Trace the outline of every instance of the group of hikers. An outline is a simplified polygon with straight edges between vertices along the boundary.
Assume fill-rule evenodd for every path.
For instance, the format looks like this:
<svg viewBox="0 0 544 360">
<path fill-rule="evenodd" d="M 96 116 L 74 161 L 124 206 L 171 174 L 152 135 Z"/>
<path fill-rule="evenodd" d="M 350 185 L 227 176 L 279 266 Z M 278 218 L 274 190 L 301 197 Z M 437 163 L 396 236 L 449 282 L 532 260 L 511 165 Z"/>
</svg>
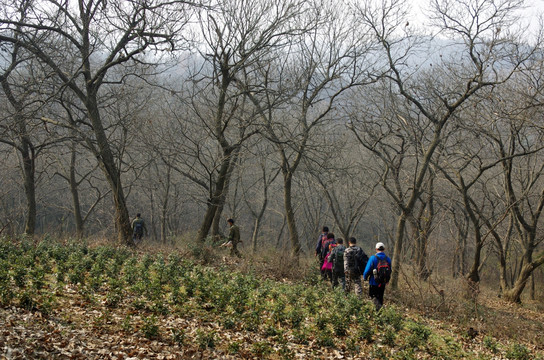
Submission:
<svg viewBox="0 0 544 360">
<path fill-rule="evenodd" d="M 376 253 L 369 258 L 365 253 L 357 244 L 356 238 L 352 237 L 348 240 L 348 247 L 344 246 L 344 241 L 340 238 L 336 239 L 333 233 L 326 226 L 322 228 L 322 232 L 318 239 L 315 251 L 315 255 L 319 258 L 319 265 L 322 278 L 331 282 L 333 288 L 336 288 L 341 282 L 342 288 L 346 294 L 354 290 L 357 295 L 361 297 L 363 290 L 361 276 L 364 280 L 369 282 L 369 296 L 375 305 L 376 310 L 380 310 L 383 305 L 383 300 L 385 288 L 391 277 L 391 260 L 385 253 L 385 246 L 382 242 L 378 242 L 375 247 Z"/>
<path fill-rule="evenodd" d="M 343 290 L 348 293 L 354 290 L 357 295 L 361 296 L 363 291 L 361 276 L 364 280 L 369 282 L 369 295 L 378 310 L 382 307 L 385 288 L 390 279 L 391 273 L 391 259 L 384 253 L 385 247 L 382 242 L 378 242 L 375 247 L 376 253 L 369 258 L 357 244 L 356 238 L 352 237 L 348 240 L 348 246 L 344 246 L 344 241 L 340 238 L 336 239 L 333 233 L 329 231 L 328 227 L 324 226 L 317 242 L 315 254 L 319 259 L 319 265 L 322 278 L 331 282 L 333 289 L 341 284 Z M 234 224 L 234 220 L 230 218 L 226 221 L 229 226 L 229 233 L 225 242 L 219 247 L 229 247 L 231 256 L 242 257 L 237 247 L 240 242 L 240 228 Z M 147 236 L 147 229 L 144 221 L 139 213 L 132 222 L 133 238 L 136 245 L 141 241 L 144 231 Z"/>
</svg>

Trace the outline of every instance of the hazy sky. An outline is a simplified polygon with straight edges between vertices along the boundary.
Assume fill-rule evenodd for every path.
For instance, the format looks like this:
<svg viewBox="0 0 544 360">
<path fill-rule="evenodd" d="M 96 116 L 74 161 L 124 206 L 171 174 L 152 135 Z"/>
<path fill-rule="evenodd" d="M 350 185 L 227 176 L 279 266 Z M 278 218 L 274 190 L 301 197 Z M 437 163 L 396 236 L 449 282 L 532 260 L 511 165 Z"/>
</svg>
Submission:
<svg viewBox="0 0 544 360">
<path fill-rule="evenodd" d="M 544 0 L 526 0 L 526 9 L 522 11 L 522 22 L 529 24 L 529 30 L 533 36 L 539 27 L 539 15 L 544 14 Z M 422 7 L 428 6 L 429 0 L 411 0 L 412 7 L 413 11 L 414 23 L 421 25 L 425 21 L 422 15 L 421 10 Z"/>
</svg>

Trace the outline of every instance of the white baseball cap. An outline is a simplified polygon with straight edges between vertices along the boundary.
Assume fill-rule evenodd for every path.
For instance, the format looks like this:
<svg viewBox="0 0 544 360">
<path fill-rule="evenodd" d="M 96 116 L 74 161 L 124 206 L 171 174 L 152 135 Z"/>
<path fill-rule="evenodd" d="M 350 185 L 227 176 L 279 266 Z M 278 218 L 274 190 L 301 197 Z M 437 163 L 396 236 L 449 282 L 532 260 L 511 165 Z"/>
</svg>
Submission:
<svg viewBox="0 0 544 360">
<path fill-rule="evenodd" d="M 375 247 L 377 251 L 378 250 L 384 250 L 385 248 L 384 244 L 382 242 L 378 242 Z"/>
</svg>

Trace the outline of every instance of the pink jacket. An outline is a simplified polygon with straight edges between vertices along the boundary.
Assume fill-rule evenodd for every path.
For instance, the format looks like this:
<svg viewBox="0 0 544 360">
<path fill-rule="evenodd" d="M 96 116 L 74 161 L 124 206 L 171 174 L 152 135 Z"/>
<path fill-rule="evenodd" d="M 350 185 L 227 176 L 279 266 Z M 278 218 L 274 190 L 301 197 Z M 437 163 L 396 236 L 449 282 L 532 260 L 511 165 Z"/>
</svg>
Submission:
<svg viewBox="0 0 544 360">
<path fill-rule="evenodd" d="M 328 259 L 330 254 L 329 252 L 326 256 L 321 270 L 332 270 L 332 262 L 329 262 Z"/>
</svg>

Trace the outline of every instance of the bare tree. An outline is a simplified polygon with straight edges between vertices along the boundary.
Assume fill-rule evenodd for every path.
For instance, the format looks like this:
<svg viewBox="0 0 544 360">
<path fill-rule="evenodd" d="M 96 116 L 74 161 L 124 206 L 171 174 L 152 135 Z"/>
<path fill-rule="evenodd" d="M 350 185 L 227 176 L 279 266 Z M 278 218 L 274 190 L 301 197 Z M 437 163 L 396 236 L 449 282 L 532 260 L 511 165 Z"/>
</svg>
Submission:
<svg viewBox="0 0 544 360">
<path fill-rule="evenodd" d="M 345 91 L 370 81 L 364 74 L 369 63 L 366 58 L 370 46 L 363 32 L 358 31 L 356 20 L 352 17 L 350 12 L 345 12 L 331 4 L 324 2 L 315 2 L 307 15 L 313 25 L 297 40 L 290 45 L 288 53 L 281 54 L 281 59 L 273 65 L 263 65 L 264 80 L 260 89 L 252 89 L 247 93 L 258 108 L 263 121 L 267 139 L 276 146 L 283 178 L 284 206 L 290 238 L 291 253 L 296 257 L 301 249 L 293 202 L 293 178 L 304 157 L 321 145 L 321 141 L 314 140 L 321 126 L 335 118 L 335 106 Z"/>
<path fill-rule="evenodd" d="M 0 44 L 8 43 L 23 48 L 49 68 L 61 85 L 71 90 L 85 107 L 93 139 L 88 139 L 88 145 L 92 150 L 111 188 L 116 210 L 115 219 L 119 242 L 132 244 L 131 236 L 130 221 L 117 158 L 112 148 L 110 134 L 102 116 L 101 106 L 98 100 L 101 91 L 105 86 L 123 82 L 123 77 L 133 71 L 131 64 L 146 62 L 146 53 L 158 50 L 175 50 L 177 46 L 176 37 L 187 22 L 188 18 L 188 8 L 193 6 L 180 1 L 135 2 L 113 1 L 82 1 L 63 3 L 46 0 L 33 2 L 15 1 L 3 1 L 4 10 L 0 22 Z M 21 18 L 12 18 L 11 13 L 22 8 L 21 4 L 29 4 Z M 51 119 L 50 123 L 63 126 L 71 126 L 58 119 Z M 124 67 L 126 71 L 110 76 L 112 69 Z"/>
<path fill-rule="evenodd" d="M 175 166 L 179 173 L 194 181 L 207 191 L 207 199 L 205 203 L 205 213 L 196 240 L 202 243 L 210 231 L 217 232 L 229 186 L 229 182 L 242 145 L 252 136 L 256 134 L 258 129 L 255 124 L 255 112 L 252 105 L 244 94 L 245 89 L 260 81 L 255 75 L 255 67 L 258 61 L 268 59 L 272 50 L 285 46 L 287 37 L 295 32 L 291 26 L 293 20 L 301 11 L 301 2 L 289 0 L 266 1 L 258 0 L 233 0 L 216 4 L 212 11 L 204 10 L 199 13 L 200 27 L 200 42 L 196 49 L 203 60 L 197 60 L 196 71 L 190 74 L 181 99 L 188 114 L 183 117 L 181 127 L 186 127 L 186 121 L 192 122 L 192 133 L 184 134 L 184 138 L 199 136 L 200 142 L 193 139 L 187 139 L 186 143 L 194 157 L 195 162 L 187 158 L 178 160 L 180 166 Z M 202 176 L 195 177 L 193 172 L 188 170 L 196 166 L 201 169 Z"/>
<path fill-rule="evenodd" d="M 346 240 L 353 236 L 369 205 L 379 183 L 377 178 L 373 178 L 373 174 L 366 165 L 364 155 L 353 139 L 349 138 L 349 134 L 343 125 L 339 128 L 332 127 L 328 132 L 338 135 L 337 141 L 329 140 L 329 136 L 325 137 L 327 142 L 331 142 L 328 147 L 322 148 L 322 152 L 311 161 L 306 167 L 316 183 L 312 188 L 321 188 L 319 195 L 323 194 L 329 206 L 329 210 L 340 233 Z"/>
<path fill-rule="evenodd" d="M 258 244 L 258 240 L 263 221 L 264 216 L 269 204 L 270 189 L 279 174 L 279 168 L 271 165 L 269 159 L 271 152 L 269 144 L 257 142 L 246 157 L 250 157 L 247 162 L 242 160 L 242 165 L 239 170 L 240 172 L 239 176 L 242 180 L 241 188 L 242 187 L 241 196 L 253 219 L 253 228 L 250 242 L 254 253 L 257 251 Z M 256 169 L 260 170 L 257 173 Z"/>
<path fill-rule="evenodd" d="M 543 239 L 538 236 L 539 225 L 544 207 L 544 168 L 542 155 L 544 140 L 544 129 L 535 119 L 542 118 L 541 90 L 535 77 L 531 76 L 528 83 L 522 81 L 523 86 L 515 87 L 518 96 L 511 96 L 495 106 L 495 122 L 493 127 L 486 133 L 495 144 L 499 157 L 502 171 L 506 206 L 511 215 L 511 226 L 522 252 L 519 264 L 520 268 L 512 288 L 504 291 L 504 298 L 510 301 L 521 302 L 521 295 L 530 277 L 536 269 L 544 263 L 544 252 L 534 255 L 537 248 Z M 540 73 L 541 68 L 539 60 L 536 70 Z"/>
<path fill-rule="evenodd" d="M 46 101 L 41 95 L 42 90 L 39 85 L 48 75 L 32 58 L 18 42 L 22 39 L 20 24 L 12 28 L 4 31 L 15 40 L 14 44 L 0 44 L 1 55 L 0 60 L 0 84 L 10 109 L 5 112 L 6 116 L 0 123 L 0 142 L 8 145 L 15 149 L 20 155 L 24 191 L 26 198 L 26 213 L 24 229 L 24 233 L 33 236 L 35 231 L 37 211 L 36 192 L 36 177 L 37 157 L 47 146 L 64 140 L 50 133 L 49 136 L 43 136 L 42 129 L 36 118 L 38 109 Z M 13 19 L 17 21 L 23 21 L 30 5 L 28 2 L 24 2 L 20 7 L 14 10 Z M 32 38 L 33 42 L 39 39 Z"/>
<path fill-rule="evenodd" d="M 381 43 L 388 70 L 386 78 L 394 88 L 390 89 L 399 102 L 404 101 L 409 110 L 398 114 L 393 108 L 384 121 L 402 120 L 396 121 L 410 138 L 399 139 L 395 137 L 396 128 L 392 128 L 387 137 L 378 136 L 369 141 L 359 136 L 361 143 L 384 163 L 384 169 L 391 167 L 391 159 L 384 150 L 388 143 L 411 140 L 417 147 L 417 162 L 409 164 L 412 170 L 402 176 L 409 176 L 404 189 L 399 188 L 397 183 L 395 192 L 388 191 L 398 206 L 400 214 L 398 218 L 393 259 L 392 287 L 397 288 L 406 222 L 413 215 L 414 207 L 419 199 L 425 182 L 429 175 L 430 164 L 444 136 L 444 132 L 450 121 L 469 99 L 482 89 L 507 81 L 511 76 L 532 53 L 531 47 L 522 50 L 514 40 L 513 34 L 503 31 L 516 21 L 515 11 L 521 6 L 520 1 L 507 0 L 497 1 L 492 0 L 478 1 L 436 0 L 432 2 L 431 18 L 438 34 L 449 37 L 445 42 L 445 47 L 429 48 L 417 43 L 425 38 L 411 35 L 406 5 L 400 1 L 393 1 L 377 8 L 368 3 L 355 5 L 364 21 L 371 27 L 375 37 Z M 417 55 L 422 51 L 436 55 L 418 59 Z M 384 176 L 387 177 L 397 172 L 384 171 Z M 400 159 L 406 155 L 401 148 Z M 376 126 L 382 125 L 377 120 Z"/>
</svg>

